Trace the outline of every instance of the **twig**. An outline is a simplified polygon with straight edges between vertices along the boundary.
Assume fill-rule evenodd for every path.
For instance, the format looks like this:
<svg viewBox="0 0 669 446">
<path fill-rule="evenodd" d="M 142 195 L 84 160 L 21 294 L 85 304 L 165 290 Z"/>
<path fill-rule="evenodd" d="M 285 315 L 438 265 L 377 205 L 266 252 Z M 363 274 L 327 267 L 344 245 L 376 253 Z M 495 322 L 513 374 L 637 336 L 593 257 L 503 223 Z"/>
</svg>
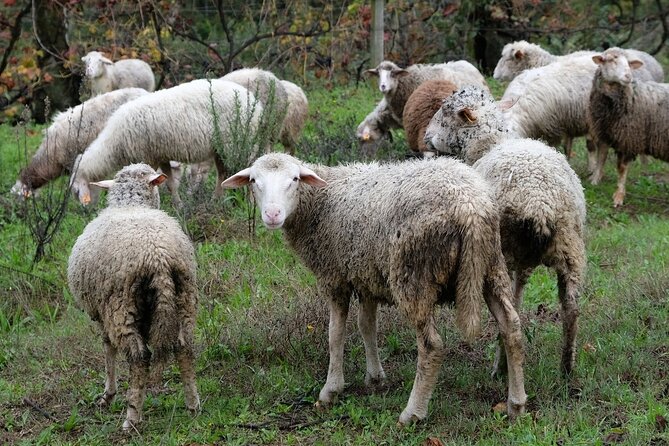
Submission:
<svg viewBox="0 0 669 446">
<path fill-rule="evenodd" d="M 49 420 L 56 422 L 58 422 L 58 420 L 50 414 L 44 409 L 42 408 L 33 401 L 26 397 L 22 399 L 23 403 L 29 406 Z"/>
</svg>

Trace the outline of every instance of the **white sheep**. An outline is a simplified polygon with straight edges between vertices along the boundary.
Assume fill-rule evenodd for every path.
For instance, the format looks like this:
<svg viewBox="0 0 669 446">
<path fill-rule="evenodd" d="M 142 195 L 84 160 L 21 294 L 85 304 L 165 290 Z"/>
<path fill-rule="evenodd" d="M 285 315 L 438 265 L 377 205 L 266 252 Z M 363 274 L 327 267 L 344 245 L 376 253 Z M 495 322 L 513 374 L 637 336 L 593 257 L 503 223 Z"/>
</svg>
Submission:
<svg viewBox="0 0 669 446">
<path fill-rule="evenodd" d="M 308 100 L 305 93 L 298 85 L 286 80 L 280 80 L 287 94 L 287 106 L 286 113 L 281 131 L 280 140 L 283 145 L 290 154 L 295 153 L 295 146 L 298 141 L 308 115 Z"/>
<path fill-rule="evenodd" d="M 200 403 L 195 380 L 193 338 L 197 309 L 196 264 L 193 245 L 176 220 L 159 209 L 159 197 L 157 187 L 165 178 L 165 174 L 158 174 L 147 164 L 134 164 L 124 168 L 111 180 L 96 183 L 99 187 L 109 188 L 107 208 L 88 224 L 73 246 L 67 270 L 69 288 L 80 306 L 100 328 L 104 344 L 106 371 L 105 390 L 98 404 L 105 406 L 112 401 L 117 391 L 115 359 L 117 352 L 123 353 L 129 364 L 129 385 L 127 395 L 127 413 L 122 429 L 127 430 L 141 422 L 144 397 L 151 362 L 155 365 L 154 372 L 162 370 L 167 359 L 174 353 L 180 368 L 187 408 L 194 412 L 199 409 Z"/>
<path fill-rule="evenodd" d="M 153 72 L 149 64 L 139 59 L 126 59 L 113 62 L 101 53 L 93 50 L 81 58 L 86 65 L 85 73 L 91 84 L 91 92 L 92 96 L 112 91 L 117 89 L 133 87 L 142 88 L 150 92 L 155 91 L 155 80 Z"/>
<path fill-rule="evenodd" d="M 223 182 L 223 188 L 251 185 L 265 226 L 271 229 L 282 228 L 289 244 L 318 278 L 319 288 L 330 301 L 329 345 L 330 359 L 327 380 L 319 395 L 319 403 L 328 404 L 344 389 L 343 359 L 346 318 L 352 293 L 360 298 L 358 325 L 364 341 L 367 362 L 366 383 L 371 384 L 386 378 L 378 356 L 376 318 L 377 304 L 396 304 L 415 328 L 418 346 L 417 372 L 410 398 L 399 419 L 403 424 L 424 418 L 444 354 L 443 344 L 434 320 L 435 304 L 455 301 L 456 324 L 467 339 L 472 339 L 479 329 L 482 298 L 498 322 L 506 343 L 509 374 L 508 414 L 514 416 L 523 411 L 526 400 L 522 372 L 523 351 L 519 320 L 512 306 L 510 284 L 500 247 L 497 211 L 486 182 L 470 168 L 457 161 L 445 158 L 382 164 L 355 164 L 333 167 L 305 164 L 286 154 L 267 154 Z"/>
<path fill-rule="evenodd" d="M 395 120 L 402 125 L 402 117 L 405 104 L 412 93 L 421 83 L 431 79 L 438 79 L 451 81 L 459 88 L 468 85 L 477 85 L 488 89 L 485 79 L 473 65 L 465 61 L 456 61 L 440 64 L 415 64 L 404 69 L 389 61 L 383 61 L 375 68 L 366 72 L 379 77 L 379 89 L 383 94 Z"/>
<path fill-rule="evenodd" d="M 73 163 L 77 155 L 83 152 L 88 145 L 97 137 L 111 115 L 123 104 L 144 95 L 149 94 L 146 90 L 138 88 L 124 88 L 96 96 L 77 106 L 57 114 L 48 128 L 43 131 L 43 138 L 40 146 L 27 165 L 19 174 L 19 178 L 11 191 L 27 198 L 37 189 L 67 172 L 71 172 Z"/>
<path fill-rule="evenodd" d="M 168 176 L 167 185 L 175 201 L 179 202 L 178 185 L 171 172 L 170 160 L 191 163 L 214 159 L 220 176 L 224 176 L 225 164 L 214 151 L 214 143 L 230 144 L 232 131 L 252 135 L 256 132 L 262 107 L 248 90 L 235 83 L 222 80 L 196 80 L 167 89 L 160 90 L 123 105 L 111 116 L 106 126 L 79 159 L 71 180 L 73 191 L 84 205 L 90 201 L 89 182 L 100 180 L 122 166 L 136 162 L 144 162 L 162 170 Z M 235 118 L 236 114 L 241 116 L 238 123 Z M 222 190 L 217 187 L 216 195 Z M 248 122 L 248 128 L 243 127 Z"/>
<path fill-rule="evenodd" d="M 628 59 L 626 53 L 618 48 L 611 48 L 591 58 L 598 66 L 592 85 L 590 97 L 588 120 L 596 139 L 612 147 L 617 154 L 618 176 L 617 188 L 613 196 L 613 202 L 616 207 L 623 204 L 625 195 L 625 185 L 629 164 L 637 155 L 646 154 L 665 161 L 669 161 L 669 84 L 649 81 L 637 81 L 632 74 L 641 67 L 643 62 L 637 59 Z"/>
<path fill-rule="evenodd" d="M 541 264 L 554 269 L 557 274 L 559 299 L 562 307 L 563 331 L 562 372 L 570 374 L 575 362 L 578 301 L 585 276 L 586 258 L 584 236 L 586 212 L 585 199 L 580 181 L 564 156 L 542 142 L 530 139 L 519 139 L 509 134 L 502 114 L 490 93 L 474 87 L 466 87 L 446 99 L 428 127 L 425 137 L 427 145 L 438 152 L 459 157 L 481 174 L 490 184 L 500 212 L 501 244 L 508 268 L 514 278 L 514 295 L 516 308 L 520 311 L 523 289 L 533 270 Z"/>
</svg>

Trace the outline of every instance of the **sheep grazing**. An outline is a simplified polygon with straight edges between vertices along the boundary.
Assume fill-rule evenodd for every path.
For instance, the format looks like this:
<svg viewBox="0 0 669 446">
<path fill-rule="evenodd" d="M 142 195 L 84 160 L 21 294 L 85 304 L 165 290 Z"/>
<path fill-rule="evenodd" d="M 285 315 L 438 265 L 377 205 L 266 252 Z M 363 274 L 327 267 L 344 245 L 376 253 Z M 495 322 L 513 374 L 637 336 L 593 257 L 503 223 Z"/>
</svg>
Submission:
<svg viewBox="0 0 669 446">
<path fill-rule="evenodd" d="M 381 139 L 386 137 L 391 138 L 390 130 L 396 128 L 402 128 L 401 119 L 394 116 L 387 103 L 384 97 L 376 106 L 373 111 L 368 114 L 358 126 L 356 130 L 356 137 L 361 144 L 365 152 L 372 152 L 371 146 L 378 143 Z"/>
<path fill-rule="evenodd" d="M 308 115 L 308 100 L 303 90 L 297 85 L 289 81 L 280 80 L 287 94 L 287 104 L 286 115 L 283 124 L 280 137 L 280 141 L 290 154 L 294 154 L 296 144 L 302 131 Z"/>
<path fill-rule="evenodd" d="M 40 146 L 27 165 L 19 174 L 19 178 L 11 191 L 27 198 L 37 189 L 67 172 L 71 172 L 73 163 L 77 155 L 83 152 L 88 145 L 97 137 L 111 115 L 123 104 L 144 95 L 149 94 L 146 90 L 138 88 L 125 88 L 94 97 L 77 106 L 60 113 L 55 116 L 51 125 L 43 132 L 44 136 Z"/>
<path fill-rule="evenodd" d="M 586 261 L 584 234 L 586 212 L 585 201 L 581 183 L 564 156 L 540 141 L 516 138 L 507 131 L 505 120 L 490 93 L 474 87 L 466 87 L 445 100 L 439 112 L 435 115 L 426 132 L 426 143 L 436 151 L 457 156 L 469 164 L 489 182 L 500 213 L 501 244 L 509 271 L 513 273 L 515 306 L 520 311 L 524 286 L 535 267 L 542 264 L 554 269 L 557 274 L 559 299 L 562 307 L 563 335 L 562 371 L 567 374 L 571 372 L 575 362 L 578 301 L 584 281 Z"/>
<path fill-rule="evenodd" d="M 275 153 L 262 156 L 252 165 L 224 181 L 222 187 L 238 187 L 251 184 L 265 226 L 270 229 L 283 228 L 288 242 L 317 277 L 320 289 L 330 300 L 329 344 L 330 360 L 327 380 L 319 395 L 319 403 L 327 404 L 344 389 L 343 363 L 345 326 L 352 292 L 360 298 L 358 325 L 364 341 L 367 362 L 366 383 L 371 384 L 386 379 L 377 350 L 376 310 L 378 304 L 396 304 L 416 329 L 418 348 L 417 371 L 409 402 L 398 420 L 404 424 L 424 418 L 445 351 L 434 320 L 435 304 L 455 301 L 456 324 L 467 339 L 474 339 L 480 327 L 481 303 L 483 298 L 496 319 L 506 342 L 509 376 L 508 414 L 514 416 L 524 411 L 523 352 L 519 320 L 511 302 L 511 287 L 501 251 L 497 211 L 485 181 L 471 169 L 458 161 L 444 158 L 383 164 L 353 164 L 335 167 L 304 164 L 289 155 Z"/>
<path fill-rule="evenodd" d="M 569 60 L 570 58 L 586 56 L 591 57 L 597 53 L 593 51 L 578 51 L 561 56 L 553 55 L 538 45 L 522 40 L 506 44 L 503 49 L 501 57 L 495 68 L 493 76 L 496 80 L 509 81 L 513 79 L 525 70 L 545 66 L 554 62 Z M 626 49 L 625 51 L 628 58 L 637 58 L 643 61 L 645 65 L 644 71 L 636 74 L 641 76 L 641 80 L 654 80 L 661 83 L 664 79 L 664 72 L 662 67 L 654 57 L 645 52 L 633 49 Z"/>
<path fill-rule="evenodd" d="M 167 185 L 175 202 L 179 204 L 178 185 L 172 173 L 170 160 L 191 163 L 214 159 L 220 176 L 225 175 L 225 166 L 213 149 L 217 141 L 224 144 L 230 144 L 231 132 L 256 132 L 262 109 L 250 92 L 237 84 L 222 80 L 196 80 L 167 89 L 160 90 L 123 105 L 110 117 L 107 125 L 76 162 L 75 172 L 71 179 L 73 190 L 83 204 L 90 202 L 89 182 L 104 178 L 116 169 L 128 164 L 141 161 L 160 168 L 168 176 Z M 250 123 L 250 128 L 232 129 L 236 125 L 234 115 L 241 113 L 241 126 Z M 222 190 L 217 187 L 216 194 Z"/>
<path fill-rule="evenodd" d="M 133 164 L 122 169 L 113 180 L 103 181 L 95 184 L 109 189 L 107 208 L 88 224 L 73 246 L 67 269 L 69 287 L 74 297 L 82 308 L 100 328 L 104 344 L 106 371 L 105 391 L 98 403 L 107 406 L 113 399 L 117 391 L 115 361 L 117 352 L 124 354 L 129 364 L 129 385 L 127 395 L 127 413 L 122 429 L 128 430 L 141 421 L 145 390 L 149 375 L 150 364 L 161 371 L 170 355 L 174 354 L 179 365 L 184 388 L 186 407 L 194 412 L 199 409 L 200 403 L 195 380 L 193 338 L 197 309 L 196 264 L 193 245 L 176 220 L 159 209 L 159 197 L 157 187 L 166 177 L 144 164 Z"/>
<path fill-rule="evenodd" d="M 123 88 L 138 87 L 150 92 L 155 91 L 155 80 L 153 72 L 150 66 L 144 61 L 137 59 L 126 59 L 113 62 L 101 53 L 93 50 L 81 58 L 86 65 L 85 74 L 90 81 L 91 87 L 91 94 L 94 96 L 114 90 Z"/>
<path fill-rule="evenodd" d="M 591 58 L 598 66 L 592 85 L 590 98 L 588 121 L 596 138 L 613 148 L 617 156 L 618 180 L 617 188 L 613 196 L 614 207 L 623 205 L 625 194 L 625 185 L 629 164 L 637 155 L 646 154 L 665 161 L 669 161 L 669 84 L 634 80 L 633 72 L 641 67 L 643 62 L 637 59 L 628 60 L 625 53 L 618 48 L 611 48 Z"/>
<path fill-rule="evenodd" d="M 422 83 L 428 80 L 435 79 L 447 80 L 453 82 L 458 89 L 466 85 L 478 85 L 484 88 L 488 88 L 484 78 L 478 70 L 471 64 L 465 61 L 456 61 L 435 65 L 421 64 L 412 65 L 404 69 L 389 61 L 382 61 L 376 68 L 368 70 L 366 72 L 379 78 L 379 88 L 395 118 L 402 125 L 401 121 L 406 102 L 415 89 Z"/>
<path fill-rule="evenodd" d="M 414 152 L 426 152 L 426 146 L 424 140 L 425 131 L 435 113 L 440 109 L 444 99 L 457 90 L 456 85 L 449 81 L 439 80 L 430 80 L 423 83 L 412 93 L 407 102 L 404 109 L 403 119 L 406 137 L 410 149 Z"/>
</svg>

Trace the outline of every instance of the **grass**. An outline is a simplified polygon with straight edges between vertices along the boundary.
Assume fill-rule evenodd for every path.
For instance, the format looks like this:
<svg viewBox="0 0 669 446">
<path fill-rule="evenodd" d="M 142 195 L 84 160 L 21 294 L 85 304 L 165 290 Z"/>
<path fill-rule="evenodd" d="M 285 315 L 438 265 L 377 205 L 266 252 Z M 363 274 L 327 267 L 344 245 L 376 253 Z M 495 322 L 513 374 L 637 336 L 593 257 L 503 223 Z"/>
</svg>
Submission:
<svg viewBox="0 0 669 446">
<path fill-rule="evenodd" d="M 203 407 L 197 418 L 186 413 L 178 371 L 173 366 L 165 372 L 165 386 L 147 397 L 141 428 L 129 435 L 119 431 L 124 418 L 127 369 L 122 363 L 119 372 L 120 393 L 107 411 L 98 409 L 93 402 L 103 389 L 104 369 L 101 341 L 88 317 L 76 307 L 67 289 L 66 266 L 71 245 L 97 211 L 81 209 L 74 201 L 41 262 L 32 265 L 34 249 L 23 205 L 8 193 L 25 158 L 40 142 L 39 127 L 0 127 L 0 348 L 0 444 L 35 445 L 130 445 L 369 444 L 593 445 L 669 443 L 669 244 L 669 174 L 665 163 L 634 164 L 629 175 L 626 205 L 620 209 L 611 208 L 616 173 L 610 160 L 602 184 L 594 187 L 584 180 L 588 209 L 588 275 L 581 305 L 576 376 L 567 382 L 559 374 L 561 331 L 554 274 L 539 268 L 528 284 L 521 316 L 527 341 L 525 372 L 529 414 L 512 423 L 492 408 L 506 398 L 506 382 L 488 377 L 495 346 L 495 326 L 487 321 L 482 339 L 469 346 L 461 342 L 453 327 L 452 310 L 444 308 L 438 314 L 447 352 L 426 422 L 405 428 L 396 427 L 397 418 L 407 401 L 415 371 L 415 337 L 394 308 L 382 308 L 379 323 L 381 353 L 389 383 L 373 392 L 364 387 L 364 350 L 355 326 L 355 304 L 350 312 L 345 358 L 347 390 L 329 411 L 313 406 L 327 373 L 327 306 L 319 297 L 315 279 L 286 245 L 281 232 L 272 232 L 257 224 L 251 233 L 243 193 L 234 192 L 217 202 L 210 200 L 212 178 L 201 192 L 186 199 L 184 209 L 177 214 L 164 196 L 163 208 L 181 220 L 197 246 L 200 301 L 196 335 L 198 356 L 197 375 Z M 360 156 L 353 141 L 355 126 L 373 106 L 377 93 L 370 87 L 310 91 L 311 118 L 297 153 L 305 159 L 344 162 Z M 382 147 L 376 155 L 383 158 L 403 157 L 403 132 L 395 130 L 393 143 Z M 582 179 L 587 177 L 582 141 L 571 164 Z M 65 178 L 52 187 L 63 189 Z"/>
</svg>

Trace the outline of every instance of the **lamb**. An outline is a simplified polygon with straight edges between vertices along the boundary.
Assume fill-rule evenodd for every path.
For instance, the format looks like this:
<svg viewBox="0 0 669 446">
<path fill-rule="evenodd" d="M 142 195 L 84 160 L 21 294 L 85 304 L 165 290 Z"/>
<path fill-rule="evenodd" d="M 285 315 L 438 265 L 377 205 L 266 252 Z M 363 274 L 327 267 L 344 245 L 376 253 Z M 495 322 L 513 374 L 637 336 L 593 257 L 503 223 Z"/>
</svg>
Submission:
<svg viewBox="0 0 669 446">
<path fill-rule="evenodd" d="M 280 140 L 282 134 L 288 106 L 289 97 L 284 84 L 272 73 L 268 71 L 255 68 L 246 68 L 231 72 L 222 77 L 221 79 L 239 84 L 253 93 L 265 111 L 262 115 L 260 129 L 264 132 L 263 137 L 270 144 Z"/>
<path fill-rule="evenodd" d="M 471 64 L 463 60 L 434 65 L 420 64 L 412 65 L 404 69 L 389 61 L 383 61 L 375 68 L 366 72 L 379 77 L 379 89 L 383 94 L 395 120 L 401 125 L 405 103 L 413 92 L 421 83 L 431 79 L 439 79 L 452 81 L 458 88 L 468 85 L 477 85 L 487 88 L 485 80 L 481 73 Z"/>
<path fill-rule="evenodd" d="M 637 59 L 628 59 L 624 51 L 617 48 L 611 48 L 591 58 L 598 66 L 592 85 L 588 120 L 596 139 L 612 147 L 617 154 L 618 179 L 617 188 L 613 196 L 614 207 L 622 206 L 625 195 L 625 185 L 629 164 L 637 155 L 646 154 L 665 161 L 669 161 L 669 89 L 668 83 L 645 82 L 634 79 L 633 72 L 641 67 L 643 62 Z"/>
<path fill-rule="evenodd" d="M 522 40 L 506 44 L 502 51 L 502 55 L 495 68 L 493 76 L 496 80 L 505 81 L 509 81 L 513 79 L 525 70 L 545 66 L 554 62 L 567 60 L 574 57 L 578 57 L 587 56 L 591 57 L 597 53 L 594 51 L 578 51 L 561 56 L 554 55 L 545 50 L 538 45 Z M 637 75 L 641 76 L 640 80 L 654 80 L 658 82 L 663 82 L 664 78 L 664 72 L 662 67 L 654 57 L 645 52 L 633 49 L 625 49 L 627 58 L 636 58 L 642 60 L 645 65 L 645 69 L 638 72 Z"/>
<path fill-rule="evenodd" d="M 475 87 L 466 87 L 445 100 L 440 110 L 435 115 L 426 132 L 426 143 L 436 151 L 462 158 L 489 182 L 500 213 L 501 244 L 509 272 L 513 273 L 515 307 L 520 312 L 523 289 L 533 270 L 541 264 L 554 269 L 557 273 L 558 293 L 562 309 L 563 331 L 562 370 L 567 376 L 571 373 L 575 363 L 578 301 L 584 282 L 586 259 L 584 236 L 586 209 L 582 185 L 564 156 L 538 140 L 516 138 L 508 133 L 502 113 L 489 93 Z"/>
<path fill-rule="evenodd" d="M 410 149 L 414 152 L 424 153 L 427 149 L 424 140 L 425 131 L 435 113 L 441 108 L 443 100 L 457 90 L 456 85 L 449 81 L 439 80 L 430 80 L 421 84 L 410 96 L 404 108 L 403 119 L 407 142 Z"/>
<path fill-rule="evenodd" d="M 399 120 L 394 116 L 387 103 L 385 97 L 375 106 L 373 111 L 368 114 L 358 126 L 356 130 L 356 136 L 358 140 L 364 148 L 376 143 L 386 137 L 392 138 L 390 130 L 396 128 L 402 128 L 401 120 Z"/>
<path fill-rule="evenodd" d="M 256 132 L 262 109 L 250 92 L 237 84 L 223 80 L 196 80 L 170 88 L 158 91 L 123 105 L 112 115 L 104 129 L 77 161 L 75 172 L 71 179 L 73 191 L 84 205 L 90 202 L 89 182 L 100 180 L 114 170 L 131 163 L 142 161 L 160 169 L 168 175 L 167 185 L 175 202 L 179 204 L 178 185 L 172 173 L 169 160 L 191 163 L 214 159 L 219 175 L 224 176 L 225 165 L 214 151 L 214 144 L 219 137 L 223 144 L 229 143 L 235 114 L 238 108 L 242 116 L 249 116 L 250 128 L 241 131 Z M 222 190 L 218 186 L 215 194 L 219 195 Z M 242 124 L 246 124 L 246 118 L 242 118 Z"/>
<path fill-rule="evenodd" d="M 133 87 L 142 88 L 150 92 L 155 91 L 155 80 L 153 72 L 149 64 L 139 59 L 126 59 L 113 62 L 101 53 L 93 50 L 81 58 L 86 65 L 85 76 L 90 79 L 92 96 L 112 91 L 117 89 Z"/>
<path fill-rule="evenodd" d="M 156 186 L 166 179 L 164 174 L 158 174 L 147 164 L 134 164 L 124 168 L 111 180 L 94 183 L 109 190 L 107 208 L 88 224 L 73 246 L 67 270 L 69 288 L 80 306 L 100 328 L 104 344 L 106 371 L 105 390 L 98 403 L 106 407 L 113 399 L 117 390 L 115 367 L 116 352 L 124 354 L 129 364 L 128 407 L 123 429 L 128 430 L 140 423 L 150 367 L 160 376 L 166 361 L 173 353 L 179 365 L 184 389 L 186 407 L 193 412 L 199 411 L 200 403 L 195 380 L 193 338 L 197 309 L 196 264 L 194 248 L 176 220 L 159 209 L 159 194 Z"/>
<path fill-rule="evenodd" d="M 351 293 L 360 298 L 358 325 L 364 341 L 367 362 L 366 385 L 386 379 L 379 359 L 377 345 L 376 312 L 378 304 L 396 304 L 416 329 L 418 348 L 417 372 L 410 398 L 399 419 L 403 424 L 424 418 L 444 354 L 444 348 L 434 320 L 434 308 L 437 303 L 455 302 L 456 324 L 467 339 L 474 338 L 479 328 L 482 296 L 495 317 L 506 342 L 509 376 L 508 414 L 512 417 L 523 412 L 526 400 L 522 371 L 523 351 L 519 321 L 511 302 L 510 283 L 501 252 L 497 210 L 484 180 L 471 169 L 458 161 L 444 158 L 381 164 L 355 164 L 333 167 L 304 164 L 287 154 L 273 153 L 264 156 L 223 182 L 222 187 L 238 187 L 251 184 L 265 226 L 270 229 L 283 228 L 287 241 L 317 277 L 320 289 L 330 300 L 329 344 L 330 360 L 327 380 L 319 395 L 320 404 L 329 404 L 344 388 L 343 362 L 345 327 Z"/>
<path fill-rule="evenodd" d="M 283 86 L 287 94 L 287 104 L 286 115 L 283 124 L 280 137 L 280 141 L 290 154 L 294 154 L 296 144 L 302 131 L 308 115 L 308 100 L 303 90 L 298 85 L 286 80 L 279 81 Z"/>
<path fill-rule="evenodd" d="M 11 191 L 27 198 L 37 189 L 67 172 L 71 172 L 73 163 L 77 155 L 83 152 L 88 145 L 96 138 L 113 112 L 123 104 L 141 96 L 148 94 L 146 90 L 139 88 L 124 88 L 94 97 L 77 106 L 60 113 L 55 116 L 51 125 L 43 132 L 44 136 L 40 146 L 27 165 L 19 174 L 19 178 Z"/>
</svg>

